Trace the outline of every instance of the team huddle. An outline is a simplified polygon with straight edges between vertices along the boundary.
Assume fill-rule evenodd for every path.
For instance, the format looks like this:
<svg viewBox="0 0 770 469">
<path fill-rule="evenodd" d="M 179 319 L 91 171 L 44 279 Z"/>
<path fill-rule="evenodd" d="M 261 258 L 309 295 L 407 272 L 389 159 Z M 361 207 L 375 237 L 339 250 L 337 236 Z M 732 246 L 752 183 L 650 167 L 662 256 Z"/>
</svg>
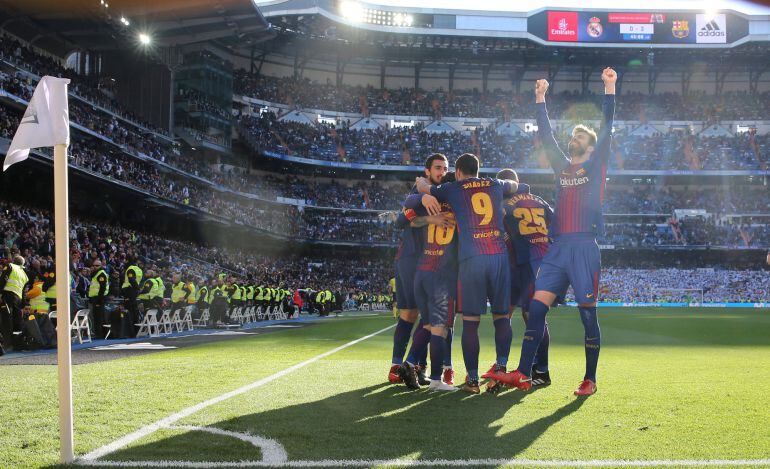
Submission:
<svg viewBox="0 0 770 469">
<path fill-rule="evenodd" d="M 480 394 L 480 380 L 486 380 L 487 392 L 497 393 L 505 386 L 526 390 L 551 383 L 547 359 L 550 339 L 546 317 L 551 306 L 572 286 L 585 332 L 586 372 L 575 395 L 589 395 L 596 392 L 596 376 L 601 336 L 596 310 L 601 262 L 596 236 L 603 230 L 602 205 L 613 123 L 616 71 L 606 67 L 602 74 L 605 90 L 602 123 L 598 134 L 582 124 L 573 129 L 566 155 L 557 144 L 544 101 L 549 82 L 538 79 L 535 90 L 538 133 L 556 178 L 556 201 L 553 209 L 541 198 L 533 194 L 513 169 L 504 169 L 494 178 L 479 178 L 479 158 L 467 152 L 456 159 L 454 174 L 448 173 L 448 159 L 442 154 L 431 155 L 425 163 L 425 177 L 417 178 L 413 193 L 408 196 L 396 222 L 402 232 L 396 259 L 396 294 L 399 317 L 394 334 L 393 355 L 388 380 L 415 389 L 427 384 L 432 391 L 455 391 L 452 361 L 453 324 L 456 319 L 463 322 L 461 345 L 467 376 L 460 390 Z M 493 318 L 496 361 L 487 372 L 479 375 L 479 324 L 488 304 Z M 517 306 L 521 309 L 525 327 L 518 367 L 508 373 L 508 363 L 513 335 L 510 319 Z M 406 355 L 410 334 L 413 342 Z M 426 363 L 430 354 L 430 371 Z"/>
</svg>

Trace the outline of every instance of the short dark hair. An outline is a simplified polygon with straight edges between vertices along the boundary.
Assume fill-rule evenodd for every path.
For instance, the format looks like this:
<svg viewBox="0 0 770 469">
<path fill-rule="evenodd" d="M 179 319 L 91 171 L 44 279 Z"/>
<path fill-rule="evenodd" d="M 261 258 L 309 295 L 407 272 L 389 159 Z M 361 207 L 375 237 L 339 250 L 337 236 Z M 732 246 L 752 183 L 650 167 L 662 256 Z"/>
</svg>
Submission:
<svg viewBox="0 0 770 469">
<path fill-rule="evenodd" d="M 470 176 L 474 177 L 478 176 L 479 168 L 479 162 L 478 158 L 474 155 L 470 153 L 463 153 L 456 161 L 455 166 L 456 170 L 460 171 L 466 176 Z"/>
<path fill-rule="evenodd" d="M 425 163 L 425 169 L 430 169 L 435 160 L 440 159 L 444 160 L 448 162 L 447 158 L 444 154 L 440 153 L 434 153 L 428 157 Z"/>
<path fill-rule="evenodd" d="M 519 180 L 518 175 L 515 170 L 508 168 L 500 170 L 497 174 L 497 179 L 506 180 L 512 180 L 518 182 Z"/>
<path fill-rule="evenodd" d="M 445 174 L 441 181 L 442 184 L 453 182 L 456 180 L 454 172 L 447 172 L 449 173 Z"/>
</svg>

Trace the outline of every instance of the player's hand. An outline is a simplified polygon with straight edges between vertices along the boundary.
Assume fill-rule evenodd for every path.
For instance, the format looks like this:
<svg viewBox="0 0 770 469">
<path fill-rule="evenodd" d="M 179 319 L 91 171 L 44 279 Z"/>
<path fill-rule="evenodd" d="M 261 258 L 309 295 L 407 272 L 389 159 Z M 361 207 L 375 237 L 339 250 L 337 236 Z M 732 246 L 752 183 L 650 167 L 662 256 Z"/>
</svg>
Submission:
<svg viewBox="0 0 770 469">
<path fill-rule="evenodd" d="M 387 211 L 379 214 L 378 215 L 379 220 L 386 222 L 392 223 L 395 222 L 398 216 L 398 213 L 393 211 Z"/>
<path fill-rule="evenodd" d="M 603 76 L 601 76 L 604 83 L 607 84 L 612 83 L 612 84 L 616 83 L 617 78 L 617 74 L 614 69 L 608 67 L 603 70 L 602 75 Z"/>
<path fill-rule="evenodd" d="M 535 86 L 535 90 L 536 102 L 544 102 L 545 96 L 547 91 L 549 87 L 549 82 L 545 79 L 537 79 Z"/>
<path fill-rule="evenodd" d="M 429 215 L 437 215 L 441 213 L 441 205 L 435 197 L 428 194 L 424 194 L 421 200 L 423 205 L 426 209 Z"/>
<path fill-rule="evenodd" d="M 429 194 L 431 185 L 429 180 L 424 177 L 417 177 L 415 180 L 415 185 L 418 191 L 423 194 Z"/>
<path fill-rule="evenodd" d="M 615 94 L 615 89 L 617 78 L 617 74 L 614 69 L 608 67 L 603 70 L 601 77 L 604 83 L 605 87 L 605 94 Z"/>
<path fill-rule="evenodd" d="M 432 224 L 446 229 L 454 228 L 456 223 L 455 218 L 448 213 L 447 212 L 436 215 L 428 216 L 426 220 L 428 224 Z"/>
</svg>

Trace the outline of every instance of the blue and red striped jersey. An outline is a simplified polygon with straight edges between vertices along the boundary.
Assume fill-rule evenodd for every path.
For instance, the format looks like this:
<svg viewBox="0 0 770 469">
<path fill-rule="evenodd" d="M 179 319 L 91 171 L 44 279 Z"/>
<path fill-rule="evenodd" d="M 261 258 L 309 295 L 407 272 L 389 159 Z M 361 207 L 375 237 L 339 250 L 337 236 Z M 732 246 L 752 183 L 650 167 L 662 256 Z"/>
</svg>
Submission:
<svg viewBox="0 0 770 469">
<path fill-rule="evenodd" d="M 537 113 L 538 133 L 555 174 L 557 191 L 554 223 L 550 231 L 552 237 L 570 233 L 590 233 L 596 236 L 603 232 L 603 224 L 602 207 L 606 182 L 606 175 L 609 156 L 614 113 L 614 95 L 605 95 L 603 106 L 603 119 L 595 148 L 588 161 L 578 164 L 572 164 L 556 142 L 549 120 L 545 103 L 537 103 Z"/>
<path fill-rule="evenodd" d="M 422 244 L 416 270 L 436 272 L 456 273 L 457 268 L 457 244 L 456 227 L 446 228 L 431 224 L 429 224 L 422 228 Z M 408 196 L 403 208 L 418 211 L 425 208 L 421 204 L 422 194 Z M 446 213 L 454 219 L 454 215 L 448 203 L 441 203 L 441 213 Z"/>
<path fill-rule="evenodd" d="M 416 262 L 422 243 L 422 230 L 418 228 L 412 228 L 408 223 L 418 215 L 425 215 L 428 213 L 421 207 L 414 209 L 403 207 L 396 223 L 398 228 L 402 228 L 395 259 L 397 262 L 403 259 Z M 417 194 L 415 188 L 410 194 L 410 196 Z M 422 213 L 417 214 L 420 208 Z"/>
<path fill-rule="evenodd" d="M 459 261 L 478 255 L 506 254 L 503 222 L 502 203 L 505 195 L 513 194 L 513 186 L 509 181 L 487 178 L 468 178 L 463 180 L 431 187 L 431 193 L 440 202 L 449 204 L 455 215 L 457 226 L 459 249 Z"/>
<path fill-rule="evenodd" d="M 549 230 L 553 215 L 553 210 L 548 203 L 538 196 L 530 193 L 530 186 L 520 183 L 518 191 L 510 198 L 505 201 L 505 208 L 504 225 L 509 237 L 512 251 L 512 259 L 515 258 L 516 265 L 522 265 L 544 257 L 550 245 Z"/>
</svg>

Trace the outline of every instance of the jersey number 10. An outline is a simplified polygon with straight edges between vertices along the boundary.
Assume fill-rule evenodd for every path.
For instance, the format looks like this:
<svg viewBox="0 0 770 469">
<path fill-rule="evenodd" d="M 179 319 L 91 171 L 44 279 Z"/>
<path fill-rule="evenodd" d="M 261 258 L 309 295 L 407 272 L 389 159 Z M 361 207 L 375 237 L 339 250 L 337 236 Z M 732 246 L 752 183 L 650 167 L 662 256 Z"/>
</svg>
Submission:
<svg viewBox="0 0 770 469">
<path fill-rule="evenodd" d="M 428 231 L 428 243 L 432 244 L 435 243 L 439 245 L 447 245 L 452 241 L 455 230 L 455 227 L 447 227 L 447 228 L 439 226 L 432 224 L 427 225 Z"/>
</svg>

